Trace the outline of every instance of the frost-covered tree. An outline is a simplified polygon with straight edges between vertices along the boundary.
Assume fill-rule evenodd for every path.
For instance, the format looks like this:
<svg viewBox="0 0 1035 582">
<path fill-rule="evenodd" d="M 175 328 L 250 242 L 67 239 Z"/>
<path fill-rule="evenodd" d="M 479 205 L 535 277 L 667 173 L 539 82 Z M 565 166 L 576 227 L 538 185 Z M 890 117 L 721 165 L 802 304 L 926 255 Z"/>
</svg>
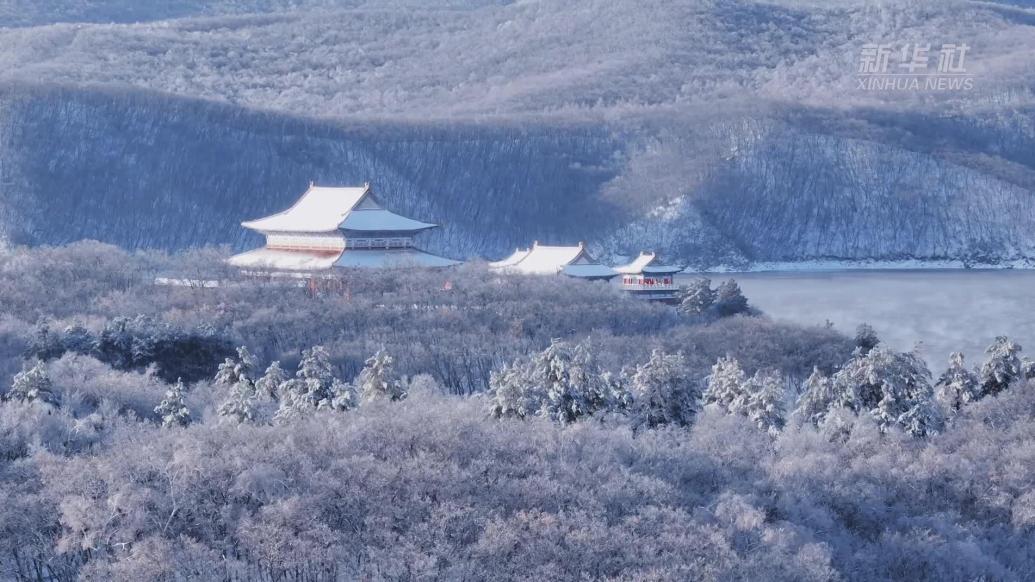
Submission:
<svg viewBox="0 0 1035 582">
<path fill-rule="evenodd" d="M 26 351 L 26 357 L 46 361 L 58 358 L 66 351 L 60 335 L 52 331 L 49 323 L 45 321 L 41 321 L 38 325 Z"/>
<path fill-rule="evenodd" d="M 886 349 L 876 348 L 865 354 L 858 354 L 845 365 L 833 378 L 834 404 L 851 410 L 858 414 L 866 413 L 872 416 L 882 430 L 896 425 L 915 436 L 923 436 L 941 430 L 941 416 L 935 404 L 930 380 L 931 374 L 921 358 L 915 353 L 895 353 Z"/>
<path fill-rule="evenodd" d="M 241 422 L 255 422 L 263 424 L 267 424 L 273 420 L 280 406 L 283 394 L 286 390 L 285 386 L 291 381 L 286 373 L 280 366 L 279 361 L 273 361 L 262 376 L 253 384 L 249 381 L 243 381 L 231 387 L 229 397 L 224 401 L 219 413 L 234 418 Z"/>
<path fill-rule="evenodd" d="M 347 411 L 356 407 L 357 403 L 357 396 L 352 386 L 336 378 L 332 383 L 331 390 L 333 397 L 330 403 L 330 408 L 337 411 Z"/>
<path fill-rule="evenodd" d="M 744 402 L 749 391 L 747 378 L 738 361 L 731 357 L 724 357 L 719 359 L 713 367 L 707 379 L 707 387 L 703 396 L 704 404 L 713 404 L 726 413 L 731 413 L 737 404 Z"/>
<path fill-rule="evenodd" d="M 873 327 L 866 323 L 861 323 L 856 329 L 856 333 L 854 339 L 855 346 L 860 353 L 865 354 L 876 347 L 880 344 L 880 340 L 876 332 Z"/>
<path fill-rule="evenodd" d="M 130 329 L 131 321 L 128 317 L 115 317 L 106 323 L 95 342 L 94 351 L 100 359 L 119 369 L 127 369 L 133 367 L 133 357 L 134 335 Z"/>
<path fill-rule="evenodd" d="M 535 415 L 539 411 L 544 395 L 538 392 L 539 386 L 533 383 L 529 373 L 530 366 L 526 362 L 517 361 L 509 365 L 504 365 L 502 369 L 491 373 L 489 385 L 489 392 L 491 400 L 490 413 L 494 418 L 524 418 Z"/>
<path fill-rule="evenodd" d="M 62 342 L 65 350 L 70 352 L 82 354 L 90 354 L 93 349 L 95 340 L 93 336 L 87 328 L 79 321 L 76 321 L 65 327 L 62 333 Z"/>
<path fill-rule="evenodd" d="M 439 395 L 443 393 L 443 386 L 431 375 L 427 373 L 420 373 L 408 378 L 405 382 L 405 390 L 409 396 L 421 396 L 425 397 L 430 396 Z"/>
<path fill-rule="evenodd" d="M 219 367 L 213 383 L 217 386 L 227 389 L 228 393 L 226 398 L 220 405 L 217 411 L 220 417 L 232 419 L 238 422 L 253 422 L 256 418 L 256 388 L 252 378 L 256 368 L 256 360 L 245 346 L 237 347 L 237 358 L 227 358 Z"/>
<path fill-rule="evenodd" d="M 1005 336 L 999 336 L 994 341 L 985 351 L 987 357 L 980 370 L 979 378 L 983 395 L 997 395 L 1008 387 L 1016 380 L 1022 376 L 1022 366 L 1019 354 L 1022 350 L 1021 346 L 1015 343 Z"/>
<path fill-rule="evenodd" d="M 785 401 L 786 392 L 784 380 L 776 370 L 759 370 L 747 383 L 748 389 L 743 397 L 734 403 L 734 411 L 748 417 L 761 429 L 771 433 L 775 433 L 784 427 L 786 418 Z"/>
<path fill-rule="evenodd" d="M 281 392 L 281 388 L 289 379 L 286 371 L 281 368 L 279 361 L 273 361 L 266 370 L 263 376 L 255 382 L 255 390 L 257 398 L 261 400 L 278 400 Z"/>
<path fill-rule="evenodd" d="M 599 380 L 600 386 L 600 393 L 603 399 L 601 409 L 620 414 L 628 413 L 634 404 L 634 398 L 628 387 L 629 381 L 629 375 L 625 369 L 619 374 L 614 374 L 610 372 L 601 373 Z"/>
<path fill-rule="evenodd" d="M 373 356 L 366 360 L 365 365 L 356 380 L 356 390 L 361 396 L 362 401 L 367 402 L 378 400 L 398 401 L 403 399 L 407 396 L 404 387 L 393 371 L 393 358 L 382 349 L 376 352 Z"/>
<path fill-rule="evenodd" d="M 762 429 L 772 433 L 782 429 L 785 423 L 785 384 L 776 370 L 758 370 L 752 378 L 747 378 L 737 361 L 730 357 L 718 359 L 707 380 L 707 388 L 704 395 L 704 402 L 728 414 L 739 414 L 751 419 Z"/>
<path fill-rule="evenodd" d="M 56 405 L 56 397 L 53 391 L 53 384 L 43 361 L 37 360 L 30 364 L 26 363 L 23 367 L 22 371 L 15 375 L 10 389 L 7 394 L 7 399 L 29 402 L 37 401 Z"/>
<path fill-rule="evenodd" d="M 278 407 L 273 417 L 274 421 L 283 422 L 309 415 L 316 410 L 316 406 L 308 397 L 305 384 L 301 379 L 294 378 L 285 382 L 282 386 Z"/>
<path fill-rule="evenodd" d="M 690 426 L 699 410 L 701 395 L 697 384 L 691 376 L 685 357 L 681 354 L 665 354 L 662 350 L 654 349 L 648 361 L 637 367 L 630 377 L 629 384 L 633 402 L 630 413 L 634 426 L 652 428 L 662 425 L 670 424 L 680 426 Z"/>
<path fill-rule="evenodd" d="M 215 385 L 225 388 L 231 388 L 243 380 L 247 380 L 251 383 L 257 364 L 255 359 L 246 347 L 242 346 L 237 348 L 237 358 L 226 358 L 224 362 L 219 365 L 214 381 Z"/>
<path fill-rule="evenodd" d="M 680 303 L 677 309 L 680 313 L 688 315 L 700 315 L 706 312 L 714 305 L 716 298 L 716 293 L 711 286 L 711 280 L 707 278 L 700 278 L 692 281 L 688 284 L 681 294 Z"/>
<path fill-rule="evenodd" d="M 803 391 L 793 416 L 800 422 L 809 423 L 818 427 L 823 421 L 834 403 L 835 397 L 831 379 L 820 371 L 818 367 L 814 367 L 813 372 L 805 382 Z"/>
<path fill-rule="evenodd" d="M 535 368 L 533 375 L 543 385 L 545 397 L 543 404 L 545 415 L 554 420 L 566 423 L 574 422 L 580 418 L 592 414 L 603 406 L 604 401 L 599 380 L 599 373 L 594 367 L 588 347 L 584 343 L 573 346 L 564 342 L 555 341 L 532 361 Z"/>
<path fill-rule="evenodd" d="M 718 286 L 716 291 L 715 308 L 719 315 L 725 317 L 744 313 L 748 312 L 749 308 L 747 299 L 743 294 L 737 282 L 733 279 L 729 279 Z"/>
<path fill-rule="evenodd" d="M 343 384 L 334 377 L 329 355 L 324 347 L 319 345 L 304 351 L 295 378 L 282 384 L 279 408 L 275 416 L 279 420 L 304 415 L 317 410 L 341 408 L 335 405 L 335 400 L 347 389 L 342 388 Z M 344 404 L 345 400 L 338 398 L 338 404 Z M 351 395 L 347 400 L 352 401 Z"/>
<path fill-rule="evenodd" d="M 240 379 L 236 372 L 238 366 L 235 359 L 228 357 L 219 366 L 216 374 L 213 380 L 214 385 L 224 387 L 233 386 Z"/>
<path fill-rule="evenodd" d="M 191 414 L 189 410 L 185 405 L 184 396 L 186 389 L 182 379 L 178 379 L 176 383 L 166 391 L 164 398 L 154 411 L 161 419 L 162 426 L 165 428 L 176 426 L 187 426 L 191 421 Z"/>
<path fill-rule="evenodd" d="M 491 413 L 497 417 L 526 417 L 532 414 L 542 415 L 559 422 L 570 423 L 606 408 L 610 400 L 609 390 L 615 387 L 613 378 L 609 380 L 612 384 L 605 386 L 587 345 L 583 344 L 574 345 L 554 339 L 547 348 L 525 360 L 520 360 L 491 376 L 490 385 L 492 398 Z"/>
<path fill-rule="evenodd" d="M 241 423 L 254 422 L 257 417 L 257 400 L 255 387 L 249 379 L 242 379 L 231 387 L 229 395 L 218 408 L 219 416 Z"/>
<path fill-rule="evenodd" d="M 304 350 L 296 373 L 296 377 L 303 380 L 311 386 L 309 392 L 318 393 L 327 389 L 333 381 L 334 376 L 329 354 L 323 346 L 317 345 L 308 350 Z"/>
<path fill-rule="evenodd" d="M 965 366 L 963 353 L 955 352 L 950 355 L 948 368 L 939 378 L 935 385 L 935 391 L 936 399 L 941 403 L 945 410 L 953 413 L 957 412 L 964 406 L 981 398 L 982 394 L 981 384 L 976 374 Z"/>
<path fill-rule="evenodd" d="M 1024 378 L 1030 380 L 1035 379 L 1035 360 L 1026 357 L 1022 359 L 1021 365 L 1022 369 L 1022 374 Z"/>
</svg>

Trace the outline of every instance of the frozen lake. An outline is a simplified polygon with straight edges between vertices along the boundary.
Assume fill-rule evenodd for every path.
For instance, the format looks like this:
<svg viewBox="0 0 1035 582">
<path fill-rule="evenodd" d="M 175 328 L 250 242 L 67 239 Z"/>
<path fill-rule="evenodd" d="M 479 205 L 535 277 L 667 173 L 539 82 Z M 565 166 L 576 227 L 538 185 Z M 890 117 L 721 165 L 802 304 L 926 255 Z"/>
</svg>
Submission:
<svg viewBox="0 0 1035 582">
<path fill-rule="evenodd" d="M 898 350 L 909 350 L 918 342 L 934 373 L 938 375 L 951 351 L 963 351 L 971 365 L 983 357 L 983 349 L 998 335 L 1007 335 L 1026 348 L 1024 354 L 1035 358 L 1035 271 L 913 270 L 909 271 L 851 271 L 708 274 L 715 284 L 730 277 L 737 280 L 751 303 L 775 319 L 810 325 L 832 321 L 836 328 L 852 336 L 857 325 L 866 322 L 874 327 L 884 343 Z"/>
</svg>

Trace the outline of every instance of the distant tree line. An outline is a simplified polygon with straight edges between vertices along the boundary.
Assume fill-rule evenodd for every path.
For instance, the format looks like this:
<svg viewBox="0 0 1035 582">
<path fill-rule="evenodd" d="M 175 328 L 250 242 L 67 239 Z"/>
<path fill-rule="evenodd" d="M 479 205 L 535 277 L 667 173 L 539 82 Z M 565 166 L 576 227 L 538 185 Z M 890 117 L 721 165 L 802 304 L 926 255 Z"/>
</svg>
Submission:
<svg viewBox="0 0 1035 582">
<path fill-rule="evenodd" d="M 448 272 L 393 270 L 344 274 L 334 291 L 320 291 L 314 296 L 288 279 L 245 279 L 220 264 L 226 253 L 207 249 L 173 257 L 158 253 L 130 253 L 99 243 L 78 243 L 67 247 L 32 249 L 0 256 L 0 302 L 7 319 L 0 319 L 0 371 L 10 375 L 18 370 L 22 355 L 50 360 L 64 351 L 89 354 L 120 369 L 141 370 L 154 363 L 159 376 L 170 383 L 182 376 L 189 384 L 209 375 L 211 367 L 233 352 L 233 345 L 247 345 L 258 359 L 297 366 L 303 349 L 323 345 L 338 376 L 352 378 L 360 372 L 367 357 L 382 347 L 394 356 L 399 373 L 409 376 L 427 373 L 453 393 L 464 394 L 486 391 L 492 371 L 522 355 L 546 348 L 553 339 L 578 341 L 589 336 L 600 361 L 617 374 L 623 362 L 645 359 L 655 349 L 683 352 L 694 372 L 705 372 L 717 358 L 731 352 L 749 369 L 768 365 L 803 380 L 816 365 L 829 372 L 850 354 L 851 340 L 831 329 L 794 327 L 758 317 L 720 317 L 716 310 L 702 316 L 685 317 L 670 307 L 632 300 L 616 287 L 555 277 L 503 276 L 475 263 Z M 747 305 L 734 282 L 722 286 L 734 290 L 732 305 Z M 218 288 L 201 288 L 200 282 L 220 280 Z M 179 284 L 154 285 L 159 276 Z"/>
<path fill-rule="evenodd" d="M 168 382 L 181 378 L 189 382 L 195 382 L 209 375 L 213 365 L 233 353 L 233 344 L 210 326 L 201 325 L 197 329 L 184 331 L 148 316 L 117 317 L 105 323 L 100 332 L 95 334 L 78 322 L 73 323 L 59 331 L 51 330 L 47 322 L 42 322 L 29 342 L 25 355 L 30 359 L 48 360 L 59 358 L 67 352 L 93 356 L 117 369 L 124 370 L 140 370 L 154 366 L 158 376 Z"/>
<path fill-rule="evenodd" d="M 995 396 L 1012 385 L 1035 378 L 1035 361 L 1018 357 L 1022 348 L 1005 337 L 998 337 L 986 350 L 987 358 L 976 371 L 965 368 L 962 353 L 951 354 L 949 368 L 934 382 L 926 363 L 914 352 L 899 353 L 878 347 L 879 341 L 867 325 L 858 334 L 864 340 L 853 356 L 830 377 L 817 367 L 799 387 L 774 368 L 761 368 L 749 376 L 734 357 L 720 357 L 706 377 L 695 377 L 682 355 L 655 350 L 646 362 L 615 374 L 602 371 L 593 358 L 590 345 L 555 341 L 545 350 L 507 365 L 493 375 L 490 388 L 492 416 L 522 418 L 542 416 L 565 424 L 592 417 L 622 416 L 635 428 L 665 425 L 688 426 L 703 407 L 710 406 L 723 413 L 744 415 L 763 430 L 774 435 L 789 422 L 807 423 L 821 429 L 844 421 L 843 414 L 870 416 L 881 431 L 900 430 L 918 438 L 940 433 L 947 422 L 965 406 L 989 396 Z"/>
</svg>

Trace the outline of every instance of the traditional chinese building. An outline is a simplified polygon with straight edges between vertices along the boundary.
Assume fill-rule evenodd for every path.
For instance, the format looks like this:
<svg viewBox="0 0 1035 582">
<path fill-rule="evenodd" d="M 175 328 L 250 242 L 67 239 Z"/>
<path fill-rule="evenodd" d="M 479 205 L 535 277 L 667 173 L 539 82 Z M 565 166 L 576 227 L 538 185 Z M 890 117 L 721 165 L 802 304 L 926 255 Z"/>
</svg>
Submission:
<svg viewBox="0 0 1035 582">
<path fill-rule="evenodd" d="M 336 268 L 445 267 L 456 265 L 457 261 L 425 252 L 414 246 L 414 236 L 438 226 L 402 216 L 384 209 L 374 196 L 369 184 L 359 187 L 323 187 L 312 185 L 295 204 L 286 210 L 261 219 L 243 222 L 242 226 L 260 233 L 267 238 L 264 247 L 237 255 L 228 260 L 231 265 L 253 272 L 268 272 L 275 271 L 309 273 L 332 270 Z"/>
<path fill-rule="evenodd" d="M 564 275 L 577 278 L 593 280 L 610 280 L 619 274 L 612 269 L 599 263 L 589 254 L 582 242 L 577 246 L 556 246 L 540 245 L 537 240 L 531 248 L 519 249 L 506 258 L 489 264 L 491 268 L 522 274 Z"/>
<path fill-rule="evenodd" d="M 626 265 L 615 267 L 615 271 L 621 275 L 621 288 L 637 297 L 650 300 L 672 302 L 677 301 L 679 289 L 675 281 L 675 275 L 684 270 L 684 267 L 660 264 L 657 254 L 652 252 L 642 252 L 639 256 Z"/>
</svg>

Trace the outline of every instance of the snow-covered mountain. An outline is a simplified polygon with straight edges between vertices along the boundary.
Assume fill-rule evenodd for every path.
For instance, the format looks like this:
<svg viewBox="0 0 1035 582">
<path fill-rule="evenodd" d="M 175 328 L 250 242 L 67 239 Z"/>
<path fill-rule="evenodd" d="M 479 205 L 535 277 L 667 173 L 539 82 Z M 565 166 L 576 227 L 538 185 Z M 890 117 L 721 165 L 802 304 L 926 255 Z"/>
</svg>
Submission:
<svg viewBox="0 0 1035 582">
<path fill-rule="evenodd" d="M 122 0 L 91 2 L 59 1 L 49 8 L 0 9 L 0 90 L 0 234 L 12 242 L 42 245 L 92 237 L 130 247 L 182 248 L 202 244 L 250 245 L 238 222 L 284 207 L 313 179 L 321 183 L 373 182 L 387 203 L 410 215 L 444 224 L 425 241 L 434 250 L 460 256 L 498 256 L 532 240 L 563 242 L 585 240 L 607 257 L 653 248 L 697 266 L 822 259 L 955 259 L 992 262 L 1035 257 L 1035 74 L 1027 57 L 1035 50 L 1035 11 L 1006 4 L 951 2 L 938 5 L 804 2 L 462 1 L 371 3 L 329 0 L 172 1 L 150 9 Z M 970 92 L 876 92 L 856 90 L 854 76 L 862 43 L 900 41 L 970 42 L 975 88 Z"/>
<path fill-rule="evenodd" d="M 239 247 L 255 243 L 238 223 L 283 209 L 295 201 L 312 179 L 321 184 L 359 184 L 370 180 L 384 203 L 404 214 L 445 225 L 424 239 L 433 247 L 463 256 L 499 252 L 526 238 L 588 237 L 615 216 L 596 200 L 603 185 L 620 171 L 623 145 L 615 134 L 598 127 L 509 127 L 451 124 L 417 126 L 370 122 L 356 125 L 322 122 L 164 96 L 56 89 L 19 88 L 0 92 L 0 150 L 3 154 L 0 224 L 5 237 L 19 244 L 46 244 L 93 238 L 129 247 L 181 248 L 206 244 L 228 244 Z"/>
</svg>

